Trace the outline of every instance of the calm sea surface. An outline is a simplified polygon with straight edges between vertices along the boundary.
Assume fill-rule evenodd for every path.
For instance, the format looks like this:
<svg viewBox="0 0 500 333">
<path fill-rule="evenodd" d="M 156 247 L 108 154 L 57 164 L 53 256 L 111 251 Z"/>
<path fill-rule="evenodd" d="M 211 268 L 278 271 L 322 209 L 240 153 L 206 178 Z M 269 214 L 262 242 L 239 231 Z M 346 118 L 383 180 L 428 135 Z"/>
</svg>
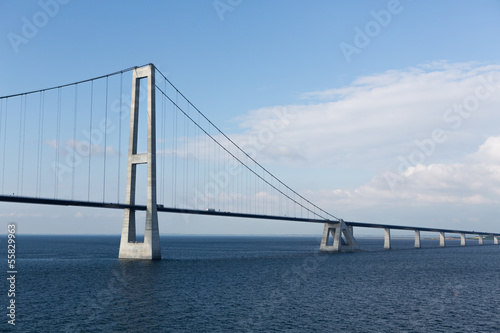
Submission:
<svg viewBox="0 0 500 333">
<path fill-rule="evenodd" d="M 500 332 L 500 246 L 491 245 L 459 247 L 458 241 L 448 241 L 446 248 L 438 248 L 438 240 L 422 240 L 423 249 L 411 249 L 414 240 L 393 240 L 393 250 L 382 251 L 383 240 L 359 239 L 360 244 L 367 251 L 339 254 L 319 254 L 320 237 L 162 237 L 162 261 L 140 261 L 118 260 L 119 236 L 17 236 L 16 314 L 15 331 L 24 332 L 416 332 Z M 6 314 L 8 283 L 3 282 L 3 320 L 0 329 L 11 330 Z M 7 260 L 3 274 L 7 275 Z"/>
</svg>

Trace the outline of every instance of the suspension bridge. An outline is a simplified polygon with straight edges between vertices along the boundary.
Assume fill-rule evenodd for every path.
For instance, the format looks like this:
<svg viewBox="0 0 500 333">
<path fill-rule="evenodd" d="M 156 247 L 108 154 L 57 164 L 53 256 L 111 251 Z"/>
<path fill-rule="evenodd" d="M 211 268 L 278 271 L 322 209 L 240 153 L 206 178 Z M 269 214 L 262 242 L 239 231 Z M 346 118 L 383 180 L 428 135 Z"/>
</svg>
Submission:
<svg viewBox="0 0 500 333">
<path fill-rule="evenodd" d="M 161 253 L 159 237 L 158 212 L 205 215 L 325 224 L 320 250 L 327 252 L 351 251 L 361 249 L 353 233 L 354 227 L 385 229 L 384 248 L 391 249 L 390 229 L 415 231 L 415 247 L 420 248 L 420 232 L 434 232 L 440 234 L 440 246 L 445 247 L 445 234 L 460 234 L 462 246 L 466 246 L 466 235 L 478 236 L 478 243 L 482 245 L 484 236 L 493 237 L 494 244 L 498 245 L 499 233 L 379 224 L 345 221 L 325 211 L 288 186 L 256 160 L 254 155 L 242 149 L 243 143 L 225 134 L 195 106 L 153 64 L 134 67 L 98 77 L 54 87 L 0 97 L 0 154 L 1 158 L 0 201 L 33 204 L 92 207 L 125 210 L 118 258 L 141 259 L 161 259 Z M 136 215 L 138 211 L 145 211 L 144 241 L 137 242 Z M 286 120 L 276 119 L 274 126 L 283 126 Z"/>
</svg>

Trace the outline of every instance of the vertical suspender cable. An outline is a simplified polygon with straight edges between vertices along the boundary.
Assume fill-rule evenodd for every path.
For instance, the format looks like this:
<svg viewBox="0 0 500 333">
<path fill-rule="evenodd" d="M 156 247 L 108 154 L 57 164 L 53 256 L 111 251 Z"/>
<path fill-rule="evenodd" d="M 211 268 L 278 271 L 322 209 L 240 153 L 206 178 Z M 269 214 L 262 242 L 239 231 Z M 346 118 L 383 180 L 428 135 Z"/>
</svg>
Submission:
<svg viewBox="0 0 500 333">
<path fill-rule="evenodd" d="M 187 205 L 187 190 L 189 178 L 189 172 L 188 151 L 189 144 L 188 131 L 188 126 L 189 128 L 188 119 L 184 117 L 184 150 L 184 166 L 185 170 L 184 185 L 183 183 L 184 189 L 183 188 L 184 196 L 184 207 L 188 206 Z"/>
<path fill-rule="evenodd" d="M 177 201 L 177 158 L 178 154 L 177 149 L 177 106 L 175 106 L 174 117 L 174 161 L 175 159 L 174 166 L 173 178 L 174 190 L 174 207 L 176 207 Z M 178 95 L 176 92 L 176 105 L 178 105 Z"/>
<path fill-rule="evenodd" d="M 220 159 L 219 148 L 214 142 L 214 176 L 218 175 L 220 166 Z M 214 205 L 216 205 L 219 209 L 220 205 L 220 195 L 221 189 L 219 184 L 217 184 L 216 187 L 217 188 L 216 195 L 214 198 Z"/>
<path fill-rule="evenodd" d="M 237 208 L 236 202 L 237 204 L 237 199 L 235 195 L 235 183 L 234 183 L 236 174 L 235 176 L 231 171 L 230 173 L 231 167 L 230 168 L 231 162 L 231 160 L 228 154 L 226 154 L 226 173 L 228 177 L 228 192 L 230 196 L 231 200 L 231 204 L 232 210 L 237 212 Z M 231 149 L 228 141 L 226 139 L 226 143 L 227 149 Z"/>
<path fill-rule="evenodd" d="M 248 213 L 252 213 L 250 212 L 255 211 L 255 209 L 253 206 L 253 198 L 252 194 L 253 190 L 253 186 L 252 182 L 251 173 L 249 169 L 247 172 L 247 199 L 248 197 L 247 204 L 247 209 Z"/>
<path fill-rule="evenodd" d="M 88 174 L 88 201 L 90 201 L 90 197 L 91 179 L 91 161 L 93 152 L 92 139 L 92 126 L 93 106 L 93 85 L 94 81 L 92 79 L 91 83 L 91 87 L 90 106 L 90 110 L 89 131 L 89 153 Z"/>
<path fill-rule="evenodd" d="M 3 99 L 0 99 L 0 138 L 3 133 L 2 124 L 3 126 Z M 0 191 L 0 194 L 3 194 L 3 189 L 1 193 Z M 3 180 L 2 182 L 2 189 L 3 187 Z M 1 139 L 0 142 L 1 143 L 2 143 Z M 3 167 L 2 168 L 3 170 Z"/>
<path fill-rule="evenodd" d="M 4 104 L 3 101 L 5 100 L 1 99 L 0 100 L 0 138 L 3 133 L 3 130 L 2 126 L 5 120 L 2 118 L 4 118 L 3 105 Z M 2 182 L 1 186 L 2 190 L 0 193 L 0 194 L 4 194 L 3 191 L 3 180 L 2 178 Z M 3 169 L 4 167 L 2 165 L 2 172 L 3 174 Z M 1 141 L 0 141 L 1 144 L 3 142 Z"/>
<path fill-rule="evenodd" d="M 42 179 L 43 159 L 43 147 L 44 127 L 44 121 L 45 101 L 45 92 L 42 92 L 43 97 L 42 98 L 42 122 L 40 140 L 39 145 L 40 143 L 40 177 L 39 179 L 40 183 L 39 188 L 41 193 L 42 187 Z"/>
<path fill-rule="evenodd" d="M 23 192 L 24 178 L 24 169 L 25 151 L 26 151 L 25 147 L 26 143 L 25 144 L 26 134 L 26 127 L 27 107 L 27 95 L 24 95 L 24 99 L 23 120 L 22 140 L 22 144 L 21 148 L 22 150 L 21 161 L 21 176 L 20 181 L 21 179 L 20 186 L 20 195 L 22 195 L 24 191 Z"/>
<path fill-rule="evenodd" d="M 216 170 L 216 144 L 213 142 L 211 142 L 213 147 L 213 154 L 212 159 L 213 163 L 211 172 L 212 171 L 211 175 L 213 176 L 215 174 Z M 216 205 L 217 195 L 218 192 L 216 187 L 214 184 L 213 206 L 215 210 Z"/>
<path fill-rule="evenodd" d="M 269 187 L 268 185 L 266 189 L 266 184 L 263 184 L 263 203 L 265 214 L 269 214 L 268 213 L 270 207 L 269 202 L 270 200 L 272 204 L 272 198 L 269 196 L 272 194 L 271 190 L 273 189 Z M 262 176 L 265 180 L 265 175 L 263 171 L 262 174 Z"/>
<path fill-rule="evenodd" d="M 239 175 L 237 175 L 235 174 L 232 179 L 233 183 L 233 194 L 235 197 L 235 203 L 236 211 L 241 212 L 242 212 L 240 204 L 240 197 L 239 184 L 243 177 L 242 173 L 240 171 Z M 231 166 L 231 159 L 229 159 L 229 163 Z M 230 170 L 235 170 L 230 167 L 229 166 Z M 229 142 L 228 145 L 229 146 L 230 146 Z"/>
<path fill-rule="evenodd" d="M 162 204 L 167 205 L 167 201 L 168 193 L 165 189 L 168 183 L 165 175 L 167 168 L 167 164 L 169 160 L 169 156 L 168 149 L 169 151 L 167 140 L 167 133 L 168 131 L 166 127 L 168 114 L 168 102 L 163 95 L 162 98 L 162 112 L 163 116 L 162 121 L 162 127 L 163 125 L 161 137 L 163 142 L 162 147 L 162 153 L 163 157 L 162 162 L 162 169 L 160 170 L 161 178 L 161 185 L 162 197 L 163 199 Z"/>
<path fill-rule="evenodd" d="M 21 97 L 21 102 L 19 116 L 19 121 L 18 142 L 18 148 L 17 146 L 18 154 L 17 177 L 17 182 L 16 195 L 20 195 L 19 188 L 20 182 L 21 156 L 22 146 L 21 148 L 22 140 L 22 126 L 23 114 L 24 106 L 25 98 L 24 100 L 25 95 L 24 95 L 22 96 Z"/>
<path fill-rule="evenodd" d="M 180 198 L 184 197 L 185 184 L 186 174 L 186 161 L 184 153 L 185 153 L 185 118 L 180 118 L 179 123 L 181 127 L 179 135 L 184 139 L 179 142 L 183 145 L 178 149 L 182 148 L 182 152 L 180 154 L 182 161 L 181 167 L 182 169 L 182 175 L 180 187 Z M 183 206 L 183 204 L 181 200 L 179 208 Z"/>
<path fill-rule="evenodd" d="M 58 185 L 59 180 L 58 176 L 58 171 L 60 167 L 59 158 L 59 150 L 60 132 L 60 128 L 61 106 L 61 102 L 62 96 L 61 87 L 59 87 L 58 90 L 58 95 L 56 123 L 56 139 L 55 141 L 56 159 L 54 171 L 55 172 L 54 187 L 54 198 L 57 198 L 58 194 Z"/>
<path fill-rule="evenodd" d="M 20 148 L 20 167 L 18 171 L 19 173 L 20 171 L 20 187 L 18 191 L 19 195 L 22 195 L 23 191 L 24 169 L 25 144 L 26 124 L 27 101 L 27 95 L 23 95 L 24 103 L 22 103 L 22 128 L 20 145 L 19 150 Z"/>
<path fill-rule="evenodd" d="M 2 164 L 3 162 L 2 171 L 2 194 L 4 194 L 4 185 L 5 165 L 6 145 L 6 138 L 7 138 L 6 134 L 8 115 L 8 99 L 5 99 L 5 112 L 4 110 L 5 115 L 4 119 L 3 144 L 3 149 Z"/>
<path fill-rule="evenodd" d="M 196 187 L 200 188 L 201 183 L 200 178 L 201 180 L 200 169 L 201 158 L 200 153 L 200 136 L 201 132 L 200 132 L 199 128 L 196 127 L 196 136 L 197 144 L 196 142 L 197 150 L 196 157 L 197 165 L 196 163 L 197 172 L 196 170 L 197 178 L 195 185 L 195 189 Z M 197 191 L 195 198 L 198 198 L 200 191 Z M 198 125 L 200 122 L 200 116 L 198 113 Z M 195 208 L 201 208 L 197 204 Z M 195 199 L 195 204 L 197 202 Z"/>
<path fill-rule="evenodd" d="M 162 182 L 162 203 L 166 203 L 165 192 L 165 186 L 166 182 L 165 175 L 166 151 L 166 120 L 167 116 L 166 109 L 166 99 L 163 95 L 162 98 L 162 122 L 163 120 L 162 129 Z M 165 90 L 166 88 L 166 80 L 165 82 Z"/>
<path fill-rule="evenodd" d="M 279 195 L 279 191 L 277 192 L 278 200 L 278 215 L 282 215 L 283 214 L 282 212 L 281 201 L 282 197 L 283 196 Z M 280 189 L 281 188 L 280 184 L 278 184 L 278 188 Z"/>
<path fill-rule="evenodd" d="M 160 153 L 163 151 L 163 133 L 162 129 L 163 123 L 163 116 L 164 118 L 163 112 L 164 102 L 162 97 L 159 97 L 159 94 L 155 93 L 156 99 L 161 98 L 161 105 L 157 110 L 156 116 L 158 121 L 155 123 L 156 127 L 157 138 L 156 143 L 157 166 L 157 202 L 163 202 L 163 184 L 162 173 L 164 161 L 163 154 Z M 153 89 L 157 89 L 155 86 Z M 159 107 L 160 103 L 157 103 Z"/>
<path fill-rule="evenodd" d="M 171 193 L 172 207 L 175 207 L 175 195 L 174 191 L 175 185 L 174 187 L 175 173 L 175 153 L 176 155 L 175 146 L 175 105 L 172 104 L 172 145 L 172 157 L 171 184 L 170 182 L 171 189 Z"/>
<path fill-rule="evenodd" d="M 237 199 L 237 203 L 236 203 L 238 210 L 239 211 L 243 213 L 243 195 L 242 191 L 244 178 L 245 178 L 245 174 L 243 169 L 241 169 L 238 177 L 234 177 L 234 185 L 235 183 L 234 190 Z"/>
<path fill-rule="evenodd" d="M 163 175 L 164 166 L 165 162 L 165 144 L 164 135 L 165 131 L 164 127 L 165 109 L 165 104 L 164 97 L 157 92 L 162 90 L 159 86 L 155 85 L 152 89 L 159 89 L 155 91 L 156 105 L 158 106 L 156 114 L 156 120 L 155 124 L 156 128 L 156 147 L 155 145 L 157 160 L 156 176 L 157 182 L 156 190 L 157 192 L 157 202 L 163 204 L 165 203 L 164 186 L 165 181 Z M 161 101 L 161 107 L 159 106 Z"/>
<path fill-rule="evenodd" d="M 249 194 L 250 188 L 250 175 L 249 171 L 245 170 L 244 170 L 246 174 L 246 201 L 245 199 L 246 208 L 245 206 L 246 212 L 249 212 L 251 206 Z"/>
<path fill-rule="evenodd" d="M 205 142 L 204 144 L 205 156 L 203 182 L 204 186 L 203 191 L 205 208 L 208 208 L 209 204 L 210 196 L 208 182 L 209 178 L 208 177 L 211 160 L 210 159 L 210 145 L 209 138 L 206 134 L 205 137 Z"/>
<path fill-rule="evenodd" d="M 218 178 L 219 173 L 220 161 L 219 147 L 218 147 L 214 143 L 214 176 Z M 219 210 L 220 208 L 220 195 L 221 191 L 220 184 L 216 184 L 216 188 L 217 188 L 215 195 L 215 207 L 216 205 Z"/>
<path fill-rule="evenodd" d="M 233 210 L 236 211 L 236 200 L 234 188 L 234 177 L 236 176 L 229 172 L 231 160 L 228 154 L 225 154 L 226 158 L 226 163 L 225 161 L 226 167 L 226 174 L 228 178 L 228 192 L 230 196 L 231 200 L 231 206 L 234 207 Z M 228 141 L 226 140 L 227 149 L 231 149 Z M 231 184 L 231 189 L 229 188 L 229 184 Z"/>
<path fill-rule="evenodd" d="M 212 142 L 209 140 L 208 144 L 209 148 L 208 172 L 207 177 L 207 184 L 211 183 L 210 182 L 210 175 L 213 174 L 213 166 L 214 160 L 212 152 Z M 208 204 L 212 209 L 215 208 L 215 192 L 216 190 L 214 185 L 213 189 L 214 191 L 213 195 L 209 192 L 210 190 L 208 190 L 207 195 L 208 193 Z M 208 131 L 210 134 L 210 125 Z M 206 187 L 208 188 L 210 189 L 210 187 Z"/>
<path fill-rule="evenodd" d="M 105 202 L 106 182 L 106 173 L 107 143 L 107 127 L 108 99 L 108 77 L 109 79 L 108 75 L 106 78 L 106 82 L 105 111 L 105 115 L 104 124 L 105 122 L 104 129 L 104 155 L 103 174 L 103 202 Z"/>
<path fill-rule="evenodd" d="M 258 178 L 255 178 L 255 200 L 256 210 L 259 214 L 260 213 L 259 208 L 259 195 L 258 197 L 259 189 L 259 185 Z M 254 174 L 255 173 L 257 172 L 257 168 L 255 164 Z"/>
<path fill-rule="evenodd" d="M 73 133 L 73 151 L 76 156 L 77 152 L 76 149 L 78 145 L 78 144 L 76 140 L 76 134 L 77 114 L 78 93 L 78 84 L 75 84 L 74 101 L 74 112 Z M 72 183 L 71 194 L 71 198 L 74 199 L 75 176 L 75 160 L 73 160 L 72 167 Z"/>
<path fill-rule="evenodd" d="M 201 184 L 201 177 L 202 179 L 200 172 L 201 164 L 203 159 L 200 155 L 201 149 L 200 144 L 201 146 L 201 139 L 200 141 L 201 133 L 200 128 L 196 128 L 197 132 L 196 134 L 197 140 L 197 151 L 196 155 L 197 161 L 197 176 L 196 187 L 197 189 L 196 198 L 199 198 L 199 193 L 200 195 L 202 189 Z M 200 123 L 200 117 L 198 114 L 198 123 Z M 201 208 L 199 204 L 197 205 L 198 209 Z M 199 199 L 194 202 L 199 203 Z"/>
<path fill-rule="evenodd" d="M 183 182 L 183 198 L 187 199 L 187 190 L 188 170 L 187 151 L 188 139 L 187 135 L 188 123 L 188 119 L 184 116 L 183 127 L 184 144 L 183 151 L 183 156 L 184 154 L 183 163 L 184 170 L 183 175 L 184 173 Z M 186 201 L 181 204 L 185 207 L 186 207 Z"/>
<path fill-rule="evenodd" d="M 119 105 L 119 117 L 118 121 L 119 125 L 119 129 L 118 150 L 118 166 L 117 185 L 117 203 L 121 202 L 120 201 L 120 187 L 121 165 L 121 148 L 122 126 L 122 111 L 123 113 L 122 104 L 123 82 L 123 73 L 124 72 L 120 73 L 120 91 L 119 100 L 120 98 Z"/>
<path fill-rule="evenodd" d="M 41 185 L 42 153 L 43 128 L 44 94 L 43 90 L 40 94 L 39 106 L 38 129 L 37 155 L 37 166 L 36 189 L 36 196 L 39 197 L 40 195 Z"/>
</svg>

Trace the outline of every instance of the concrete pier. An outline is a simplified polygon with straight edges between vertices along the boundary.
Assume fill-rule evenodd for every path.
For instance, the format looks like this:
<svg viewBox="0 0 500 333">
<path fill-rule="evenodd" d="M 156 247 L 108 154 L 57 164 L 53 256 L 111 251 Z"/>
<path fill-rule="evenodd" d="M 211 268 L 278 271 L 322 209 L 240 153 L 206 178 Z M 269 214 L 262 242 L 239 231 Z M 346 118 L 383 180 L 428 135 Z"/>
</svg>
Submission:
<svg viewBox="0 0 500 333">
<path fill-rule="evenodd" d="M 440 247 L 445 247 L 445 234 L 444 232 L 440 232 Z"/>
<path fill-rule="evenodd" d="M 463 233 L 461 233 L 461 244 L 459 245 L 464 246 L 466 246 L 466 241 L 465 234 Z"/>
<path fill-rule="evenodd" d="M 346 225 L 351 235 L 354 236 L 354 231 L 353 233 L 354 227 L 352 226 L 348 226 Z"/>
<path fill-rule="evenodd" d="M 330 223 L 324 223 L 324 230 L 320 247 L 320 251 L 325 252 L 342 252 L 359 250 L 360 247 L 357 241 L 354 237 L 352 232 L 353 226 L 347 226 L 342 219 L 338 222 Z M 330 245 L 330 235 L 333 239 L 333 243 L 334 244 Z"/>
<path fill-rule="evenodd" d="M 384 228 L 384 249 L 387 250 L 391 249 L 391 243 L 390 232 L 390 228 Z"/>
<path fill-rule="evenodd" d="M 119 259 L 161 259 L 161 255 L 157 211 L 156 188 L 156 146 L 155 99 L 155 67 L 151 64 L 140 68 L 133 69 L 132 95 L 131 106 L 128 163 L 128 170 L 126 196 L 126 205 L 135 205 L 136 183 L 136 168 L 138 164 L 147 164 L 147 195 L 146 218 L 144 238 L 144 242 L 140 243 L 136 242 L 136 234 L 135 209 L 126 208 L 124 216 L 119 254 Z M 147 78 L 147 117 L 148 121 L 147 126 L 147 153 L 137 153 L 140 91 L 140 78 Z"/>
<path fill-rule="evenodd" d="M 415 231 L 415 243 L 414 247 L 417 248 L 421 248 L 421 244 L 420 231 L 416 230 Z"/>
<path fill-rule="evenodd" d="M 498 236 L 494 236 L 494 244 L 497 245 L 499 244 L 498 240 Z"/>
<path fill-rule="evenodd" d="M 483 236 L 482 235 L 478 235 L 478 243 L 479 245 L 483 245 L 484 244 L 483 241 Z"/>
</svg>

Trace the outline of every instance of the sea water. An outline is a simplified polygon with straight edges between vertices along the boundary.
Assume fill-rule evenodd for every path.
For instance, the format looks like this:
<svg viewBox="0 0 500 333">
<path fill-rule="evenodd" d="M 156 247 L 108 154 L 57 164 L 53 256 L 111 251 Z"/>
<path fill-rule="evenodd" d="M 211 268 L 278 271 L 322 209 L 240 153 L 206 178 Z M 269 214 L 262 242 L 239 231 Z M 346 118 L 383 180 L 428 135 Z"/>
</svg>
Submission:
<svg viewBox="0 0 500 333">
<path fill-rule="evenodd" d="M 119 236 L 19 236 L 16 240 L 16 326 L 8 324 L 8 282 L 4 282 L 4 313 L 1 329 L 26 332 L 500 332 L 500 246 L 470 244 L 461 248 L 458 241 L 448 241 L 446 248 L 439 248 L 439 241 L 422 239 L 422 249 L 413 249 L 413 239 L 393 239 L 392 250 L 383 250 L 383 239 L 358 239 L 363 251 L 351 253 L 323 254 L 319 252 L 320 237 L 233 237 L 195 236 L 161 237 L 162 261 L 118 260 Z"/>
</svg>

